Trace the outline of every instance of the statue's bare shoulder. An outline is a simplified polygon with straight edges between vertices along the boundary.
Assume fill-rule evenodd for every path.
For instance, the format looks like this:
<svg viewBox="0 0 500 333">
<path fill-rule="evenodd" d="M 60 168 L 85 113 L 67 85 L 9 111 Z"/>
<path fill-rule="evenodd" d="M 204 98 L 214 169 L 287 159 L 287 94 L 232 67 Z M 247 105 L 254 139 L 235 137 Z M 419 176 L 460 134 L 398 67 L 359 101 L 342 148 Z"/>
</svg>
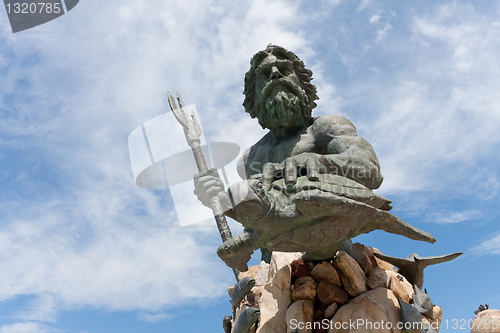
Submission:
<svg viewBox="0 0 500 333">
<path fill-rule="evenodd" d="M 334 115 L 329 115 L 319 116 L 314 118 L 314 122 L 312 126 L 312 130 L 314 134 L 326 134 L 330 136 L 353 135 L 358 135 L 355 126 L 346 118 L 340 115 L 332 114 Z"/>
<path fill-rule="evenodd" d="M 372 149 L 370 145 L 358 135 L 355 126 L 346 118 L 340 115 L 323 115 L 314 118 L 311 125 L 305 130 L 290 137 L 291 139 L 280 144 L 275 143 L 271 134 L 269 133 L 262 138 L 253 146 L 246 150 L 238 162 L 237 168 L 239 176 L 243 179 L 248 177 L 247 170 L 251 153 L 253 148 L 252 160 L 255 159 L 255 155 L 259 153 L 263 154 L 268 157 L 274 156 L 273 162 L 281 162 L 286 158 L 304 152 L 310 152 L 320 154 L 340 154 L 347 151 L 350 148 L 359 148 L 368 149 L 371 154 Z M 278 157 L 281 153 L 287 155 Z"/>
</svg>

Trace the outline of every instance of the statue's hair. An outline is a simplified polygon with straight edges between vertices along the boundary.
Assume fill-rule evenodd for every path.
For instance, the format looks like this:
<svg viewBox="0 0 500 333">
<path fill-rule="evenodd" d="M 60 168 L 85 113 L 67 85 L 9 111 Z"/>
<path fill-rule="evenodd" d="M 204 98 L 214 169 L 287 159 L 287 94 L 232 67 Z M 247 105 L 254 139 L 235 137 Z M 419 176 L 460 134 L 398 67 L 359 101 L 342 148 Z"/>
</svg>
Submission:
<svg viewBox="0 0 500 333">
<path fill-rule="evenodd" d="M 309 99 L 308 104 L 309 111 L 309 116 L 311 116 L 312 109 L 316 107 L 316 103 L 314 101 L 318 99 L 316 86 L 311 83 L 312 77 L 312 70 L 306 69 L 302 60 L 294 53 L 280 46 L 269 44 L 266 49 L 255 54 L 250 61 L 251 67 L 249 71 L 245 75 L 244 93 L 245 97 L 243 104 L 245 111 L 249 113 L 254 118 L 258 116 L 259 112 L 259 106 L 255 102 L 255 71 L 265 58 L 271 54 L 275 56 L 279 59 L 284 59 L 289 60 L 293 63 L 293 67 L 296 75 L 303 83 L 303 87 Z"/>
</svg>

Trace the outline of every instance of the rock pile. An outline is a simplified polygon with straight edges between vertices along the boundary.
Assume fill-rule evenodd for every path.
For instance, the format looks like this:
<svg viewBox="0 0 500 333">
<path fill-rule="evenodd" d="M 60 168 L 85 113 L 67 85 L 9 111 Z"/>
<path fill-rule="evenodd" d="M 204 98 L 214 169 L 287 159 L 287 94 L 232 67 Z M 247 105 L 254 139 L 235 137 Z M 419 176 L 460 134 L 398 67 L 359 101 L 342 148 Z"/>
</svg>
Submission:
<svg viewBox="0 0 500 333">
<path fill-rule="evenodd" d="M 442 317 L 442 308 L 431 303 L 427 294 L 414 288 L 405 277 L 395 271 L 392 265 L 375 257 L 372 253 L 381 251 L 356 243 L 344 251 L 340 251 L 330 260 L 318 262 L 303 261 L 301 253 L 273 253 L 270 265 L 262 262 L 260 266 L 251 267 L 246 273 L 240 273 L 240 279 L 246 276 L 255 277 L 256 284 L 244 299 L 233 315 L 236 323 L 240 313 L 249 307 L 260 309 L 260 319 L 250 330 L 236 333 L 322 333 L 345 332 L 403 332 L 406 327 L 408 332 L 438 332 Z M 228 290 L 231 295 L 233 286 Z M 422 296 L 427 302 L 421 302 Z"/>
</svg>

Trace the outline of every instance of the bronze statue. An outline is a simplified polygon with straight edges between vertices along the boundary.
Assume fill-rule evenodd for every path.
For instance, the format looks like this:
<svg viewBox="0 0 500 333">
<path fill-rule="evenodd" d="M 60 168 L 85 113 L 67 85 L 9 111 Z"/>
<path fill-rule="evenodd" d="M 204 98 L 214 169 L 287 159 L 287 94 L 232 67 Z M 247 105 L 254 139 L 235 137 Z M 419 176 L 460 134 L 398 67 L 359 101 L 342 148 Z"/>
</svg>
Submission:
<svg viewBox="0 0 500 333">
<path fill-rule="evenodd" d="M 226 193 L 215 169 L 195 175 L 195 193 L 203 204 L 210 207 L 215 195 L 225 208 L 225 214 L 243 224 L 245 228 L 242 233 L 225 241 L 218 249 L 218 254 L 230 267 L 245 271 L 246 264 L 254 250 L 260 248 L 272 251 L 305 252 L 305 258 L 317 260 L 332 258 L 343 240 L 378 229 L 415 239 L 433 243 L 435 239 L 431 235 L 408 224 L 388 212 L 391 208 L 390 201 L 376 194 L 372 190 L 380 186 L 383 180 L 378 160 L 371 145 L 358 135 L 354 125 L 344 117 L 337 115 L 313 117 L 311 113 L 318 98 L 315 86 L 311 84 L 312 73 L 294 53 L 276 45 L 269 45 L 266 49 L 255 54 L 251 60 L 251 69 L 245 74 L 244 108 L 253 118 L 257 118 L 261 126 L 271 131 L 245 152 L 238 164 L 238 172 L 244 180 L 231 186 Z"/>
</svg>

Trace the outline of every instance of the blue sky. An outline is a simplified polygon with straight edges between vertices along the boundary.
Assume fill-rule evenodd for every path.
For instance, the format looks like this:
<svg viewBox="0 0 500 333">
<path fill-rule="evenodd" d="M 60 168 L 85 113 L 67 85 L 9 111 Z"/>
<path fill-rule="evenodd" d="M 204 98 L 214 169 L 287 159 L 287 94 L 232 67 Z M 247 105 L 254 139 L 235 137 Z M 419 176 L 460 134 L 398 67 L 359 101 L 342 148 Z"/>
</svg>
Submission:
<svg viewBox="0 0 500 333">
<path fill-rule="evenodd" d="M 500 229 L 498 222 L 500 179 L 499 163 L 500 119 L 500 4 L 495 1 L 377 1 L 373 0 L 263 1 L 82 1 L 65 16 L 33 29 L 12 35 L 5 11 L 0 10 L 0 333 L 109 333 L 222 331 L 222 318 L 231 311 L 226 286 L 234 281 L 232 273 L 214 253 L 220 241 L 216 227 L 180 228 L 168 192 L 144 190 L 134 184 L 126 142 L 131 130 L 169 109 L 165 102 L 166 91 L 181 92 L 186 103 L 196 104 L 207 139 L 233 142 L 246 149 L 266 132 L 242 110 L 243 77 L 251 56 L 271 42 L 294 50 L 313 71 L 320 98 L 314 114 L 340 113 L 352 121 L 377 152 L 385 179 L 378 193 L 393 201 L 395 215 L 435 236 L 436 244 L 421 243 L 378 231 L 355 239 L 390 255 L 403 257 L 413 252 L 427 256 L 463 251 L 464 255 L 452 262 L 427 268 L 424 285 L 435 303 L 442 306 L 449 323 L 441 332 L 453 331 L 452 320 L 470 320 L 480 304 L 489 303 L 491 308 L 500 308 Z"/>
</svg>

